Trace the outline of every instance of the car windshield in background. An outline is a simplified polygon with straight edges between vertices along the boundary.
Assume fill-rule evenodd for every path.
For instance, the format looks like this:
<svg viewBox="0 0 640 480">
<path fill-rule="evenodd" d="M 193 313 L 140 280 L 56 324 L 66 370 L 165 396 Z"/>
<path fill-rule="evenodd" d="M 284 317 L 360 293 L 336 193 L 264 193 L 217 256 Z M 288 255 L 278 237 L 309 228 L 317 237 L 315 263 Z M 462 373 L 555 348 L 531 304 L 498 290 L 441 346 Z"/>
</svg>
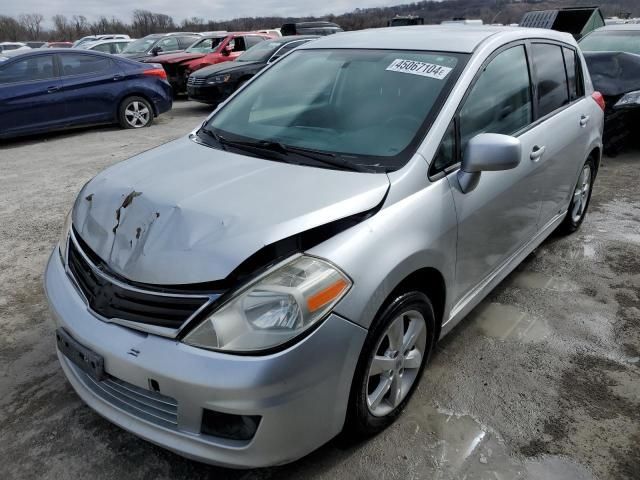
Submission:
<svg viewBox="0 0 640 480">
<path fill-rule="evenodd" d="M 143 38 L 129 43 L 122 53 L 145 53 L 157 42 L 158 38 L 149 38 L 145 39 Z"/>
<path fill-rule="evenodd" d="M 214 38 L 206 38 L 198 41 L 187 48 L 186 53 L 209 53 L 213 52 L 218 45 L 223 41 L 225 37 L 218 37 Z"/>
<path fill-rule="evenodd" d="M 392 50 L 312 49 L 294 51 L 252 82 L 205 125 L 200 135 L 205 143 L 208 136 L 229 147 L 237 147 L 257 156 L 258 148 L 277 150 L 286 162 L 288 153 L 295 157 L 293 150 L 333 159 L 344 166 L 366 167 L 370 170 L 387 171 L 401 168 L 413 152 L 407 147 L 420 141 L 467 58 L 462 54 Z"/>
<path fill-rule="evenodd" d="M 637 54 L 640 54 L 640 31 L 603 31 L 599 32 L 595 32 L 587 36 L 579 43 L 580 47 L 583 51 L 619 51 Z"/>
<path fill-rule="evenodd" d="M 263 41 L 248 50 L 237 58 L 235 62 L 256 62 L 265 61 L 279 48 L 284 44 L 283 42 Z"/>
</svg>

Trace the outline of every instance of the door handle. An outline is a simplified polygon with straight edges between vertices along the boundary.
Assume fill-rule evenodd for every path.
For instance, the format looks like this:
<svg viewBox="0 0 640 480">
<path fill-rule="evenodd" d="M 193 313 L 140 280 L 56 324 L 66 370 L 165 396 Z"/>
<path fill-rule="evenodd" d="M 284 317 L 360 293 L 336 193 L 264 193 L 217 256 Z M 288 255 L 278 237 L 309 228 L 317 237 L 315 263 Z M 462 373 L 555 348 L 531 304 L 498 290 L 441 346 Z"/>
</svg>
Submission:
<svg viewBox="0 0 640 480">
<path fill-rule="evenodd" d="M 60 87 L 58 86 L 51 86 L 47 88 L 47 93 L 52 93 L 56 92 L 60 90 Z"/>
<path fill-rule="evenodd" d="M 582 115 L 580 121 L 580 125 L 581 127 L 585 127 L 588 123 L 590 118 L 590 116 L 586 115 Z"/>
<path fill-rule="evenodd" d="M 122 79 L 123 77 L 123 75 L 118 74 L 113 77 L 113 81 L 118 81 Z"/>
<path fill-rule="evenodd" d="M 544 146 L 539 147 L 538 145 L 534 146 L 530 154 L 530 159 L 535 162 L 536 162 L 541 158 L 547 148 Z"/>
</svg>

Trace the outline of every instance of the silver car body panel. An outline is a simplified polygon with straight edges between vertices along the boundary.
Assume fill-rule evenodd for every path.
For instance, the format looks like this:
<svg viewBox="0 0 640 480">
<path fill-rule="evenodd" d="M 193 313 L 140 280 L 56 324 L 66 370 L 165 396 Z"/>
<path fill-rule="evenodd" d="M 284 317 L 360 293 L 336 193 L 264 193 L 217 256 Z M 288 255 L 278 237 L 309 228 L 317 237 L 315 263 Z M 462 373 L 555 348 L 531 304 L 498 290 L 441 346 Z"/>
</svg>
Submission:
<svg viewBox="0 0 640 480">
<path fill-rule="evenodd" d="M 385 174 L 366 174 L 294 165 L 260 159 L 212 149 L 198 144 L 187 138 L 182 138 L 107 169 L 84 186 L 74 206 L 73 224 L 83 240 L 115 272 L 132 281 L 151 284 L 182 284 L 208 282 L 223 279 L 244 260 L 263 247 L 290 236 L 375 207 L 383 200 L 390 182 Z"/>
<path fill-rule="evenodd" d="M 441 336 L 448 332 L 560 224 L 568 207 L 572 190 L 585 159 L 596 150 L 601 151 L 603 112 L 590 97 L 593 89 L 582 55 L 586 95 L 518 134 L 524 156 L 514 170 L 482 173 L 476 189 L 465 195 L 459 189 L 455 170 L 429 179 L 430 165 L 447 128 L 479 71 L 494 52 L 510 43 L 537 40 L 559 42 L 578 48 L 572 36 L 554 31 L 514 28 L 441 26 L 392 28 L 342 33 L 305 44 L 298 49 L 343 48 L 377 48 L 467 52 L 472 55 L 420 146 L 404 168 L 388 174 L 365 174 L 290 165 L 210 149 L 183 138 L 106 170 L 84 187 L 76 203 L 72 221 L 84 241 L 117 272 L 128 279 L 146 283 L 174 285 L 184 283 L 206 282 L 224 278 L 241 262 L 264 245 L 356 213 L 379 208 L 374 215 L 312 247 L 306 252 L 334 263 L 353 280 L 352 288 L 314 332 L 279 353 L 248 357 L 211 352 L 100 320 L 88 310 L 54 251 L 44 281 L 56 324 L 68 330 L 80 343 L 104 356 L 106 372 L 139 388 L 148 388 L 149 377 L 159 380 L 163 393 L 177 400 L 179 429 L 170 430 L 153 425 L 97 397 L 67 360 L 60 358 L 66 374 L 82 398 L 94 409 L 117 424 L 153 442 L 191 458 L 229 466 L 254 467 L 288 462 L 318 447 L 342 429 L 352 378 L 368 328 L 386 299 L 405 278 L 422 268 L 438 274 L 446 287 Z M 202 407 L 242 415 L 264 415 L 255 439 L 242 446 L 198 434 Z M 529 157 L 532 147 L 545 145 L 545 154 L 535 162 Z M 244 86 L 221 105 L 212 115 L 242 92 Z M 132 347 L 141 352 L 136 358 L 127 353 Z M 269 67 L 251 79 L 254 83 Z"/>
</svg>

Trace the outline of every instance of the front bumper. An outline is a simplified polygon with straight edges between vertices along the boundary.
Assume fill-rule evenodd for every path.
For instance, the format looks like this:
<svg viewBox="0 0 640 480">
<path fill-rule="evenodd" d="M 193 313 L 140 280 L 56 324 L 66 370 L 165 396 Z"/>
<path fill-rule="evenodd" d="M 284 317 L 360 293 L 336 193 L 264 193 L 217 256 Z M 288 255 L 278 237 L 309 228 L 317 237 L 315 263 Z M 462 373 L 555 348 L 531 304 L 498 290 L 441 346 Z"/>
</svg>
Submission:
<svg viewBox="0 0 640 480">
<path fill-rule="evenodd" d="M 187 93 L 189 98 L 197 101 L 209 104 L 219 104 L 231 95 L 233 92 L 232 88 L 226 87 L 223 85 L 209 85 L 197 86 L 187 85 Z"/>
<path fill-rule="evenodd" d="M 84 373 L 58 351 L 58 356 L 66 376 L 80 397 L 97 412 L 119 426 L 147 440 L 191 459 L 228 467 L 251 468 L 287 463 L 306 455 L 339 433 L 343 426 L 353 374 L 366 334 L 364 329 L 334 314 L 330 315 L 315 331 L 289 349 L 266 356 L 236 356 L 195 348 L 169 339 L 141 333 L 124 327 L 99 320 L 90 313 L 65 271 L 56 249 L 50 257 L 45 274 L 45 290 L 56 326 L 63 328 L 84 346 L 103 356 L 105 369 L 108 374 L 141 389 L 149 389 L 151 379 L 156 381 L 162 395 L 175 399 L 177 406 L 177 426 L 171 428 L 134 414 L 97 394 Z M 229 440 L 200 433 L 203 408 L 219 412 L 238 415 L 258 415 L 262 418 L 254 437 L 248 441 Z"/>
</svg>

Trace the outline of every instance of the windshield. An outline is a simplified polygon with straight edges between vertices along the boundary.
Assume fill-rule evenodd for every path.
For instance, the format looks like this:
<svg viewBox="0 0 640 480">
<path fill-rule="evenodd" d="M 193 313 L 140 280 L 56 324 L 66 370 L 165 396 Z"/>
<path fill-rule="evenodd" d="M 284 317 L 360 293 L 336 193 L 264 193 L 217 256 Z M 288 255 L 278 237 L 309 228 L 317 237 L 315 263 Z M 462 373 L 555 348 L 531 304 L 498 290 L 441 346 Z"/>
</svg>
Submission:
<svg viewBox="0 0 640 480">
<path fill-rule="evenodd" d="M 267 61 L 274 52 L 284 44 L 283 42 L 273 41 L 264 41 L 252 47 L 236 59 L 236 62 L 244 62 Z"/>
<path fill-rule="evenodd" d="M 132 53 L 145 53 L 157 42 L 158 38 L 144 38 L 142 39 L 136 40 L 128 44 L 128 46 L 121 52 L 127 54 Z"/>
<path fill-rule="evenodd" d="M 276 142 L 287 147 L 301 148 L 341 156 L 354 163 L 389 170 L 400 168 L 414 152 L 410 147 L 421 140 L 444 98 L 452 86 L 467 56 L 462 54 L 387 50 L 296 50 L 257 78 L 215 115 L 205 126 L 205 130 L 226 139 L 259 142 Z"/>
<path fill-rule="evenodd" d="M 583 51 L 619 51 L 640 54 L 640 30 L 638 31 L 607 31 L 595 32 L 582 39 L 579 44 Z"/>
<path fill-rule="evenodd" d="M 197 41 L 188 48 L 186 49 L 185 53 L 210 53 L 214 51 L 219 44 L 223 41 L 225 37 L 216 37 L 214 38 L 207 38 Z"/>
</svg>

